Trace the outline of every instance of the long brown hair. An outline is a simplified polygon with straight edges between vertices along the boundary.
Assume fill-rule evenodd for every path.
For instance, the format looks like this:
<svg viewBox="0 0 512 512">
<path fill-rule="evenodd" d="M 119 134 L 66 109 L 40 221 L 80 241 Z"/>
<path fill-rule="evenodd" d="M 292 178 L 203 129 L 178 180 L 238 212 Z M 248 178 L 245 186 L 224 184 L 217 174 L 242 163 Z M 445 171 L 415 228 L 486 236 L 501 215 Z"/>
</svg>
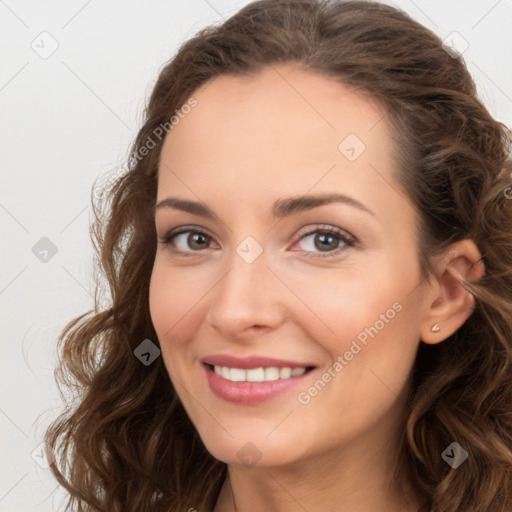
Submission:
<svg viewBox="0 0 512 512">
<path fill-rule="evenodd" d="M 48 428 L 46 440 L 59 455 L 51 470 L 69 493 L 69 506 L 81 511 L 128 512 L 189 510 L 210 511 L 226 475 L 226 465 L 209 455 L 176 395 L 161 357 L 146 367 L 134 355 L 135 348 L 146 338 L 158 345 L 148 306 L 149 285 L 156 248 L 156 235 L 152 210 L 156 199 L 158 166 L 163 137 L 156 136 L 201 85 L 221 74 L 249 74 L 278 63 L 296 63 L 305 69 L 360 88 L 386 107 L 393 132 L 398 179 L 420 214 L 418 254 L 424 276 L 429 276 L 431 258 L 452 243 L 470 237 L 482 252 L 486 273 L 477 284 L 459 280 L 475 297 L 475 311 L 457 332 L 438 345 L 420 344 L 413 370 L 413 382 L 405 408 L 405 425 L 395 471 L 398 482 L 405 474 L 426 501 L 425 511 L 511 512 L 512 507 L 512 165 L 509 154 L 510 134 L 505 126 L 493 119 L 476 95 L 476 88 L 461 58 L 446 50 L 437 36 L 396 8 L 368 1 L 263 0 L 251 3 L 220 25 L 206 28 L 185 43 L 162 70 L 147 105 L 144 123 L 134 142 L 127 172 L 91 201 L 94 208 L 93 240 L 98 256 L 98 277 L 107 279 L 110 295 L 108 307 L 100 307 L 99 290 L 94 309 L 70 322 L 59 336 L 60 364 L 57 374 L 60 385 L 75 392 L 64 413 Z M 455 440 L 468 452 L 468 459 L 455 470 L 440 455 Z M 146 154 L 149 139 L 154 147 Z"/>
</svg>

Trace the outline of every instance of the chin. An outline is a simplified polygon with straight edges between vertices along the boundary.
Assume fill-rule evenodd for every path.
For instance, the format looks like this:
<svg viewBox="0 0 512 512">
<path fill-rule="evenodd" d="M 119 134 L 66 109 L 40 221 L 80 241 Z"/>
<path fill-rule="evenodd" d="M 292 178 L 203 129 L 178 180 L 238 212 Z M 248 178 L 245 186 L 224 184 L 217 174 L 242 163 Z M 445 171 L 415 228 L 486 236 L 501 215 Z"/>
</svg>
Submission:
<svg viewBox="0 0 512 512">
<path fill-rule="evenodd" d="M 285 433 L 273 440 L 264 437 L 273 429 L 263 429 L 265 434 L 259 432 L 252 435 L 250 430 L 241 431 L 229 430 L 229 425 L 227 428 L 234 437 L 230 436 L 224 432 L 221 436 L 201 435 L 200 431 L 201 438 L 209 453 L 215 458 L 227 464 L 251 467 L 267 467 L 283 465 L 294 462 L 300 456 L 296 448 L 301 446 L 298 439 L 292 442 L 291 437 L 289 442 L 283 442 L 283 438 L 287 437 Z"/>
</svg>

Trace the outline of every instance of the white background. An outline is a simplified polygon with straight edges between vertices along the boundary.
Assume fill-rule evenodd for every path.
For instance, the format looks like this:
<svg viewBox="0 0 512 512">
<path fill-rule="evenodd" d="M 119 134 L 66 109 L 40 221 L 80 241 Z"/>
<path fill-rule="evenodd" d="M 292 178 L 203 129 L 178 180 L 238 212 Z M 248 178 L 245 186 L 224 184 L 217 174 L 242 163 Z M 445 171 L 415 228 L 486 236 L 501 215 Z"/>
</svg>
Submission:
<svg viewBox="0 0 512 512">
<path fill-rule="evenodd" d="M 63 511 L 62 496 L 49 472 L 35 462 L 44 428 L 59 410 L 59 397 L 53 376 L 56 337 L 67 321 L 93 307 L 92 248 L 88 233 L 91 209 L 89 199 L 93 181 L 103 174 L 120 168 L 139 127 L 144 103 L 163 64 L 172 57 L 179 44 L 205 25 L 223 20 L 248 1 L 208 0 L 167 1 L 75 0 L 32 1 L 0 0 L 0 28 L 1 68 L 0 72 L 1 144 L 0 222 L 2 241 L 0 284 L 1 331 L 0 460 L 0 512 Z M 463 37 L 449 36 L 459 45 L 469 44 L 463 55 L 477 83 L 481 97 L 496 118 L 512 127 L 512 66 L 509 59 L 512 46 L 512 0 L 396 0 L 395 4 L 444 38 L 455 31 Z M 42 263 L 31 250 L 45 236 L 57 247 L 57 254 Z M 46 59 L 36 53 L 50 50 L 53 43 L 59 48 Z"/>
</svg>

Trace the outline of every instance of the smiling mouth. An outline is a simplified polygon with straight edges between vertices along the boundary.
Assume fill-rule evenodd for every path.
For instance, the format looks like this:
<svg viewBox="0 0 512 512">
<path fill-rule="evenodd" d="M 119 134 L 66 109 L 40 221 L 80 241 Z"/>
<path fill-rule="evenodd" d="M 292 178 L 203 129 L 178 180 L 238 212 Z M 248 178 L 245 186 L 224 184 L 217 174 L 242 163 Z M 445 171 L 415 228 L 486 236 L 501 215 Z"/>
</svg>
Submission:
<svg viewBox="0 0 512 512">
<path fill-rule="evenodd" d="M 204 363 L 209 370 L 219 376 L 231 382 L 269 382 L 289 379 L 301 376 L 315 368 L 313 366 L 303 367 L 261 367 L 248 369 L 244 369 L 224 366 L 213 365 Z"/>
</svg>

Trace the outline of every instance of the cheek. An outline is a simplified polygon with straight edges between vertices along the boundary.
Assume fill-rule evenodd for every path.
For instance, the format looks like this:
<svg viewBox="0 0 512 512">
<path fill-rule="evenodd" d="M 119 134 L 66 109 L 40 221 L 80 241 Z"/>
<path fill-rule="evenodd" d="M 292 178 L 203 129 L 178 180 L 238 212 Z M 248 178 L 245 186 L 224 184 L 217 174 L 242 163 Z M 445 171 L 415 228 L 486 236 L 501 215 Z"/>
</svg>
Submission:
<svg viewBox="0 0 512 512">
<path fill-rule="evenodd" d="M 159 257 L 157 255 L 151 277 L 149 291 L 149 305 L 152 322 L 159 340 L 165 365 L 170 373 L 177 375 L 176 371 L 182 373 L 187 364 L 184 364 L 184 358 L 191 359 L 194 346 L 190 343 L 200 325 L 205 313 L 204 309 L 205 303 L 204 296 L 208 289 L 212 287 L 214 280 L 210 284 L 206 276 L 201 277 L 193 266 L 187 268 L 173 269 L 165 260 L 165 256 Z M 179 360 L 179 365 L 175 364 Z"/>
<path fill-rule="evenodd" d="M 175 270 L 165 262 L 165 256 L 157 256 L 152 272 L 149 290 L 149 306 L 153 323 L 158 334 L 164 333 L 172 329 L 172 333 L 187 321 L 188 315 L 204 293 L 202 286 L 198 285 L 202 280 L 193 271 Z"/>
<path fill-rule="evenodd" d="M 175 294 L 171 293 L 170 283 L 164 272 L 162 272 L 161 267 L 157 262 L 155 262 L 151 277 L 149 289 L 149 306 L 151 318 L 156 331 L 159 337 L 166 327 L 169 328 L 169 316 L 165 313 L 175 311 L 176 302 L 175 298 Z"/>
<path fill-rule="evenodd" d="M 371 272 L 345 269 L 323 269 L 326 273 L 320 272 L 318 268 L 316 272 L 304 273 L 299 277 L 291 272 L 282 274 L 285 282 L 289 283 L 294 295 L 289 297 L 288 307 L 293 306 L 294 312 L 294 321 L 301 323 L 304 329 L 310 333 L 313 339 L 323 339 L 332 349 L 341 350 L 345 344 L 367 326 L 372 325 L 379 319 L 379 315 L 389 310 L 397 299 L 398 292 L 392 288 L 393 284 L 389 272 Z"/>
<path fill-rule="evenodd" d="M 177 342 L 181 339 L 175 334 L 182 326 L 183 321 L 190 310 L 193 298 L 191 296 L 193 288 L 181 282 L 179 278 L 180 274 L 165 268 L 165 265 L 161 264 L 157 257 L 151 277 L 149 291 L 149 305 L 152 322 L 159 339 L 164 358 L 167 359 L 166 355 L 169 350 L 173 348 L 166 340 L 172 339 Z"/>
<path fill-rule="evenodd" d="M 414 295 L 409 293 L 414 283 L 415 275 L 406 276 L 402 271 L 402 279 L 398 279 L 398 272 L 384 264 L 381 271 L 377 265 L 373 265 L 372 272 L 359 271 L 330 273 L 329 279 L 321 280 L 317 274 L 314 279 L 304 281 L 293 290 L 310 308 L 294 316 L 306 333 L 322 347 L 333 363 L 342 355 L 344 377 L 337 379 L 333 389 L 340 385 L 352 387 L 358 381 L 360 397 L 371 402 L 379 390 L 386 394 L 388 389 L 380 382 L 379 377 L 392 389 L 401 390 L 412 366 L 419 339 L 418 328 L 419 308 Z"/>
</svg>

